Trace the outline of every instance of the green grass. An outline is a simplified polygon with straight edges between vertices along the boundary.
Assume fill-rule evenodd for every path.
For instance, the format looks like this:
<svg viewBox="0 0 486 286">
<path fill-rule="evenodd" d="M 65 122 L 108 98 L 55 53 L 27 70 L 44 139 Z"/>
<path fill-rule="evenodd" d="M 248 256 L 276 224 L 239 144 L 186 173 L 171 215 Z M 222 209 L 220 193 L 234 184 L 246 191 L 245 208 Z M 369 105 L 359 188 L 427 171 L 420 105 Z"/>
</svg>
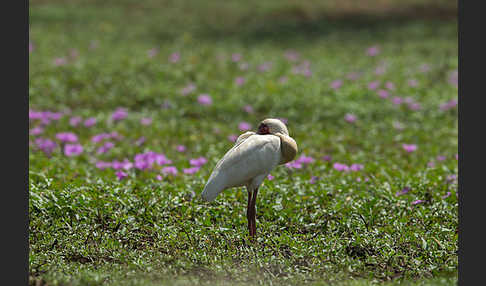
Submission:
<svg viewBox="0 0 486 286">
<path fill-rule="evenodd" d="M 457 284 L 458 246 L 457 181 L 446 178 L 457 173 L 457 109 L 440 110 L 439 105 L 457 97 L 457 89 L 448 79 L 457 68 L 457 21 L 419 18 L 403 14 L 374 16 L 370 11 L 387 1 L 372 1 L 353 12 L 362 14 L 351 19 L 335 1 L 323 5 L 313 1 L 268 1 L 264 4 L 214 1 L 207 5 L 188 1 L 121 1 L 90 2 L 30 1 L 30 38 L 35 47 L 29 58 L 29 105 L 32 110 L 47 110 L 71 113 L 46 126 L 42 135 L 30 135 L 29 166 L 29 267 L 31 284 L 42 281 L 50 285 L 326 285 L 453 285 Z M 315 162 L 294 170 L 281 165 L 272 172 L 274 180 L 265 180 L 257 199 L 257 241 L 251 242 L 246 233 L 246 191 L 242 188 L 226 190 L 212 203 L 203 202 L 198 195 L 215 164 L 233 144 L 227 137 L 241 133 L 237 125 L 244 120 L 255 128 L 260 120 L 270 117 L 287 118 L 290 134 L 298 142 L 299 154 L 315 157 Z M 178 175 L 155 179 L 161 168 L 150 171 L 129 170 L 127 179 L 118 180 L 113 169 L 98 170 L 94 162 L 130 159 L 147 150 L 164 153 L 179 170 Z M 56 132 L 75 132 L 85 150 L 79 157 L 65 157 L 58 147 L 49 157 L 35 147 L 36 137 L 55 139 Z M 397 106 L 367 87 L 373 81 L 395 84 L 390 96 L 410 97 L 421 105 L 421 110 L 412 110 L 404 104 Z M 123 136 L 108 153 L 97 155 L 92 135 L 115 131 Z M 204 156 L 209 160 L 195 175 L 183 175 L 181 169 L 189 167 L 189 159 Z M 69 126 L 71 116 L 95 117 L 98 123 L 91 128 Z M 335 162 L 365 165 L 362 171 L 341 173 L 333 168 Z M 292 73 L 293 66 L 308 60 L 313 74 L 309 77 Z M 128 109 L 128 118 L 114 124 L 109 117 L 118 106 Z M 207 93 L 214 99 L 210 107 L 197 104 L 197 95 Z M 242 71 L 230 58 L 236 52 L 250 68 Z M 183 97 L 179 91 L 191 81 L 198 87 L 195 92 Z M 290 62 L 283 55 L 291 49 L 300 53 L 298 62 Z M 367 47 L 378 45 L 381 52 L 375 57 L 365 56 Z M 401 149 L 403 143 L 416 144 L 419 148 L 410 154 Z M 68 62 L 65 66 L 53 66 L 53 59 L 64 56 Z M 270 70 L 262 73 L 256 68 L 265 62 L 273 62 Z M 180 51 L 180 62 L 170 63 L 167 57 Z M 358 116 L 354 124 L 343 120 L 348 112 Z M 344 84 L 334 91 L 329 85 L 339 78 Z M 361 72 L 361 77 L 353 81 L 345 77 L 352 72 Z M 140 118 L 152 117 L 152 125 L 141 126 Z M 377 76 L 374 69 L 386 64 L 386 73 Z M 388 1 L 388 6 L 403 9 L 401 2 Z M 237 87 L 235 77 L 244 76 L 246 83 Z M 151 59 L 146 53 L 154 47 L 160 51 Z M 187 147 L 185 154 L 174 150 L 179 143 Z M 147 139 L 141 147 L 133 143 L 143 135 Z M 242 110 L 247 103 L 255 109 L 250 115 Z M 407 195 L 394 195 L 405 187 L 411 188 Z M 417 88 L 407 85 L 411 78 L 418 82 Z M 403 131 L 393 128 L 397 121 L 403 125 Z M 431 69 L 422 73 L 421 65 L 427 64 Z M 327 154 L 332 157 L 330 162 L 320 159 Z M 70 57 L 71 49 L 76 49 L 78 56 Z M 319 178 L 315 184 L 310 183 L 312 175 Z M 430 2 L 412 1 L 411 6 Z M 424 203 L 411 205 L 420 198 Z M 98 48 L 89 48 L 94 40 Z M 31 130 L 38 122 L 30 121 Z"/>
</svg>

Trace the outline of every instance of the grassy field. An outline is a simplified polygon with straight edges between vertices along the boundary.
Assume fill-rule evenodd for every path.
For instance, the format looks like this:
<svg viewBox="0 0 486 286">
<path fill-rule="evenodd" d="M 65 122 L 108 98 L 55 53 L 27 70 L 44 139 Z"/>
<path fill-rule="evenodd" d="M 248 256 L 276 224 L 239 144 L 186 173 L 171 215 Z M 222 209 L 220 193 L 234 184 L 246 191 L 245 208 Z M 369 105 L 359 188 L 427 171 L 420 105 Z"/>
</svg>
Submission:
<svg viewBox="0 0 486 286">
<path fill-rule="evenodd" d="M 340 1 L 263 1 L 208 1 L 59 1 L 31 0 L 30 5 L 29 96 L 30 137 L 29 144 L 29 272 L 32 285 L 456 285 L 458 261 L 457 128 L 457 23 L 451 1 L 364 1 L 346 6 Z M 233 144 L 234 137 L 269 117 L 284 119 L 300 150 L 296 161 L 276 168 L 261 188 L 257 202 L 257 241 L 249 241 L 246 220 L 246 190 L 242 188 L 226 190 L 212 203 L 203 202 L 199 195 L 214 165 Z"/>
</svg>

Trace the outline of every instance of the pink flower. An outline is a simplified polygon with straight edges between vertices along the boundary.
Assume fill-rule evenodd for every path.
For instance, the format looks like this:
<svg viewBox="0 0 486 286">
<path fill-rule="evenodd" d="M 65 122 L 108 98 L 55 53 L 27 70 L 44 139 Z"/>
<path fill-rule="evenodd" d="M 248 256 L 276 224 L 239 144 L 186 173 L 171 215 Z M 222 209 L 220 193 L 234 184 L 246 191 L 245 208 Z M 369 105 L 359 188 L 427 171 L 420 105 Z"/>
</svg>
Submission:
<svg viewBox="0 0 486 286">
<path fill-rule="evenodd" d="M 442 161 L 446 160 L 446 156 L 440 155 L 439 156 L 438 155 L 436 159 L 438 160 L 436 161 Z"/>
<path fill-rule="evenodd" d="M 102 146 L 97 149 L 97 154 L 103 154 L 107 152 L 115 146 L 114 143 L 110 142 L 105 142 Z"/>
<path fill-rule="evenodd" d="M 324 155 L 321 159 L 324 161 L 330 162 L 332 159 L 333 158 L 329 155 Z"/>
<path fill-rule="evenodd" d="M 410 204 L 415 205 L 420 204 L 426 202 L 423 200 L 416 200 L 414 201 Z"/>
<path fill-rule="evenodd" d="M 242 122 L 240 123 L 239 123 L 238 127 L 240 131 L 245 131 L 251 129 L 251 124 L 250 124 L 247 122 Z"/>
<path fill-rule="evenodd" d="M 118 107 L 112 115 L 111 117 L 113 121 L 117 121 L 122 120 L 126 118 L 128 114 L 127 110 L 124 108 Z"/>
<path fill-rule="evenodd" d="M 421 105 L 418 103 L 415 102 L 413 103 L 408 104 L 408 106 L 410 110 L 415 110 L 413 111 L 419 110 L 421 109 Z"/>
<path fill-rule="evenodd" d="M 395 194 L 395 196 L 399 196 L 403 195 L 407 193 L 411 190 L 409 187 L 404 187 L 403 189 Z"/>
<path fill-rule="evenodd" d="M 197 172 L 200 168 L 201 167 L 196 166 L 195 167 L 187 168 L 183 169 L 183 173 L 186 174 L 193 174 Z"/>
<path fill-rule="evenodd" d="M 331 88 L 335 90 L 340 88 L 342 85 L 342 80 L 334 80 L 331 84 L 331 86 L 330 84 Z"/>
<path fill-rule="evenodd" d="M 417 145 L 415 144 L 402 144 L 402 148 L 407 152 L 409 153 L 413 152 L 417 150 Z"/>
<path fill-rule="evenodd" d="M 361 76 L 360 73 L 356 72 L 352 72 L 348 74 L 347 73 L 346 78 L 353 81 L 358 79 Z"/>
<path fill-rule="evenodd" d="M 392 103 L 396 105 L 399 105 L 403 103 L 403 99 L 400 97 L 393 97 L 392 99 Z"/>
<path fill-rule="evenodd" d="M 86 127 L 90 127 L 95 125 L 97 121 L 96 118 L 92 117 L 87 119 L 84 121 L 84 126 Z"/>
<path fill-rule="evenodd" d="M 83 149 L 82 145 L 78 144 L 66 144 L 64 147 L 64 153 L 67 157 L 71 157 L 80 155 L 83 151 Z"/>
<path fill-rule="evenodd" d="M 176 148 L 177 151 L 180 152 L 184 152 L 186 151 L 186 147 L 183 145 L 177 145 Z"/>
<path fill-rule="evenodd" d="M 124 172 L 120 170 L 116 172 L 116 177 L 117 175 L 118 180 L 121 180 L 127 177 L 129 175 Z"/>
<path fill-rule="evenodd" d="M 176 167 L 172 166 L 169 166 L 162 168 L 162 170 L 161 170 L 163 174 L 168 175 L 177 175 L 178 172 Z"/>
<path fill-rule="evenodd" d="M 212 98 L 207 94 L 201 94 L 198 98 L 198 102 L 202 105 L 211 105 L 212 103 Z"/>
<path fill-rule="evenodd" d="M 349 113 L 345 115 L 345 121 L 347 121 L 349 123 L 354 123 L 357 119 L 357 117 L 353 114 L 349 114 Z"/>
<path fill-rule="evenodd" d="M 350 170 L 353 171 L 359 171 L 363 169 L 365 167 L 361 164 L 353 164 L 350 166 Z"/>
<path fill-rule="evenodd" d="M 174 52 L 176 53 L 172 53 L 169 57 L 169 61 L 172 63 L 175 63 L 179 61 L 180 57 L 180 54 L 178 52 Z"/>
<path fill-rule="evenodd" d="M 140 146 L 145 143 L 146 139 L 144 136 L 142 136 L 136 140 L 135 143 L 137 146 Z"/>
<path fill-rule="evenodd" d="M 411 87 L 416 87 L 418 85 L 418 81 L 415 79 L 411 79 L 408 81 L 408 85 Z"/>
<path fill-rule="evenodd" d="M 235 80 L 235 84 L 239 86 L 243 85 L 245 82 L 245 78 L 243 77 L 237 77 Z"/>
<path fill-rule="evenodd" d="M 279 82 L 282 83 L 286 83 L 288 81 L 288 77 L 287 76 L 283 76 L 279 78 Z"/>
<path fill-rule="evenodd" d="M 247 105 L 242 109 L 246 112 L 249 113 L 253 113 L 254 111 L 253 107 L 251 105 Z"/>
<path fill-rule="evenodd" d="M 29 134 L 34 136 L 42 134 L 44 130 L 42 127 L 38 126 L 37 126 L 33 128 L 29 131 Z"/>
<path fill-rule="evenodd" d="M 152 118 L 142 118 L 140 121 L 141 124 L 146 126 L 151 124 L 152 122 Z"/>
<path fill-rule="evenodd" d="M 204 157 L 200 157 L 195 159 L 190 159 L 190 165 L 193 166 L 200 167 L 205 164 L 207 163 L 207 159 Z"/>
<path fill-rule="evenodd" d="M 185 96 L 191 93 L 196 90 L 196 86 L 192 83 L 190 83 L 182 89 L 181 92 L 182 95 Z"/>
<path fill-rule="evenodd" d="M 237 135 L 231 134 L 233 135 L 229 135 L 228 138 L 229 141 L 236 142 L 236 141 L 238 137 Z"/>
<path fill-rule="evenodd" d="M 380 52 L 380 51 L 379 47 L 375 45 L 376 46 L 372 46 L 367 49 L 366 54 L 369 56 L 375 56 L 379 54 Z"/>
<path fill-rule="evenodd" d="M 303 165 L 301 162 L 293 161 L 292 161 L 287 163 L 286 162 L 285 166 L 292 169 L 300 169 L 304 166 Z"/>
<path fill-rule="evenodd" d="M 112 163 L 110 162 L 101 161 L 97 161 L 95 164 L 96 168 L 103 170 L 108 168 L 112 167 Z"/>
<path fill-rule="evenodd" d="M 274 179 L 274 175 L 273 177 L 270 173 L 267 177 L 268 180 L 273 180 Z"/>
<path fill-rule="evenodd" d="M 290 51 L 286 51 L 284 55 L 287 60 L 292 61 L 297 61 L 299 57 L 299 53 L 295 51 L 291 50 Z"/>
<path fill-rule="evenodd" d="M 457 106 L 458 102 L 457 99 L 453 99 L 444 103 L 440 104 L 439 109 L 443 111 L 445 111 L 453 108 Z"/>
<path fill-rule="evenodd" d="M 377 91 L 378 96 L 381 98 L 387 98 L 389 96 L 389 92 L 386 90 L 381 89 Z"/>
<path fill-rule="evenodd" d="M 71 117 L 69 121 L 69 124 L 74 127 L 78 125 L 82 120 L 82 118 L 78 116 L 74 117 Z"/>
<path fill-rule="evenodd" d="M 235 54 L 232 54 L 232 60 L 233 62 L 237 62 L 241 60 L 242 57 L 241 54 L 237 53 L 233 53 Z"/>
<path fill-rule="evenodd" d="M 301 164 L 309 164 L 315 162 L 315 159 L 314 158 L 310 156 L 307 156 L 305 154 L 301 155 L 298 159 L 297 158 L 294 162 Z"/>
<path fill-rule="evenodd" d="M 333 164 L 333 168 L 338 171 L 345 171 L 343 172 L 349 171 L 349 167 L 345 164 L 339 163 L 337 162 Z"/>
<path fill-rule="evenodd" d="M 258 69 L 260 72 L 264 72 L 269 70 L 269 68 L 270 70 L 272 66 L 272 62 L 265 62 L 259 66 Z"/>
<path fill-rule="evenodd" d="M 163 180 L 163 177 L 161 175 L 157 175 L 156 178 L 156 180 L 161 181 Z"/>
<path fill-rule="evenodd" d="M 432 161 L 431 161 L 427 163 L 427 166 L 430 168 L 434 168 L 435 167 L 435 163 Z"/>
<path fill-rule="evenodd" d="M 67 60 L 64 58 L 55 58 L 53 62 L 54 65 L 57 66 L 62 66 L 67 64 Z"/>
<path fill-rule="evenodd" d="M 395 90 L 395 85 L 391 82 L 386 82 L 385 85 L 386 88 L 390 90 Z"/>
<path fill-rule="evenodd" d="M 384 65 L 376 67 L 375 72 L 376 75 L 381 75 L 385 73 L 386 71 L 386 66 L 382 66 Z"/>
<path fill-rule="evenodd" d="M 56 142 L 55 142 L 52 140 L 44 138 L 37 138 L 35 141 L 36 146 L 42 151 L 48 155 L 50 155 L 54 150 L 57 146 Z"/>
<path fill-rule="evenodd" d="M 289 123 L 288 122 L 288 119 L 284 118 L 277 118 L 285 124 Z"/>
<path fill-rule="evenodd" d="M 368 89 L 371 90 L 375 90 L 380 84 L 380 82 L 378 81 L 373 81 L 374 82 L 370 82 L 368 85 Z"/>
<path fill-rule="evenodd" d="M 69 132 L 61 132 L 63 133 L 58 133 L 56 134 L 56 138 L 62 142 L 66 142 L 73 143 L 78 141 L 78 138 L 76 134 Z"/>
<path fill-rule="evenodd" d="M 448 198 L 451 194 L 451 193 L 449 190 L 443 197 L 442 195 L 442 199 L 444 199 Z"/>
<path fill-rule="evenodd" d="M 34 49 L 34 47 L 33 43 L 29 41 L 29 53 L 32 53 Z"/>
</svg>

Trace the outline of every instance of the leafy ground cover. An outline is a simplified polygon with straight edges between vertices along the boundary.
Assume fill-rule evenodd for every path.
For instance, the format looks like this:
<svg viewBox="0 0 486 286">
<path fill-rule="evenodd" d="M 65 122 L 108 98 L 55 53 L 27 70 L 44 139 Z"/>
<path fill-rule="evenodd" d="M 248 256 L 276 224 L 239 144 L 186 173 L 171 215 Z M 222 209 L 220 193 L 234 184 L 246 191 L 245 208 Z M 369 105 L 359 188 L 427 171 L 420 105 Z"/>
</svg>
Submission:
<svg viewBox="0 0 486 286">
<path fill-rule="evenodd" d="M 326 5 L 308 1 L 268 1 L 264 3 L 228 1 L 205 4 L 187 1 L 30 1 L 29 90 L 29 246 L 29 271 L 32 285 L 242 285 L 246 284 L 335 285 L 454 285 L 457 281 L 458 217 L 457 164 L 457 21 L 443 18 L 424 19 L 402 14 L 402 1 L 371 1 L 351 19 L 343 11 L 350 10 L 331 1 Z M 234 189 L 223 192 L 214 203 L 204 203 L 198 196 L 216 161 L 231 147 L 236 136 L 268 117 L 282 118 L 300 147 L 297 160 L 275 170 L 264 182 L 257 201 L 257 242 L 248 241 L 246 225 L 246 190 Z M 388 7 L 388 17 L 374 16 L 372 7 Z M 411 1 L 414 6 L 430 2 Z"/>
</svg>

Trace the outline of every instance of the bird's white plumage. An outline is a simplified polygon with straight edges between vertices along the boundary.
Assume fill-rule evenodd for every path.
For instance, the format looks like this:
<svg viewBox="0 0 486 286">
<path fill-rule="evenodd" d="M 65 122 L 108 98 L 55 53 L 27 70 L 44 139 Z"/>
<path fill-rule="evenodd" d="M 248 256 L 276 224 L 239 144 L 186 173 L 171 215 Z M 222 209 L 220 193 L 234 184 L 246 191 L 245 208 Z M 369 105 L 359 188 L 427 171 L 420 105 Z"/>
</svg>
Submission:
<svg viewBox="0 0 486 286">
<path fill-rule="evenodd" d="M 223 157 L 217 164 L 207 182 L 201 195 L 207 201 L 211 201 L 215 199 L 217 195 L 225 189 L 233 187 L 246 186 L 252 188 L 258 187 L 264 179 L 279 163 L 281 159 L 281 143 L 279 137 L 271 134 L 261 135 L 252 132 L 248 132 L 241 135 L 237 140 L 235 144 Z"/>
</svg>

